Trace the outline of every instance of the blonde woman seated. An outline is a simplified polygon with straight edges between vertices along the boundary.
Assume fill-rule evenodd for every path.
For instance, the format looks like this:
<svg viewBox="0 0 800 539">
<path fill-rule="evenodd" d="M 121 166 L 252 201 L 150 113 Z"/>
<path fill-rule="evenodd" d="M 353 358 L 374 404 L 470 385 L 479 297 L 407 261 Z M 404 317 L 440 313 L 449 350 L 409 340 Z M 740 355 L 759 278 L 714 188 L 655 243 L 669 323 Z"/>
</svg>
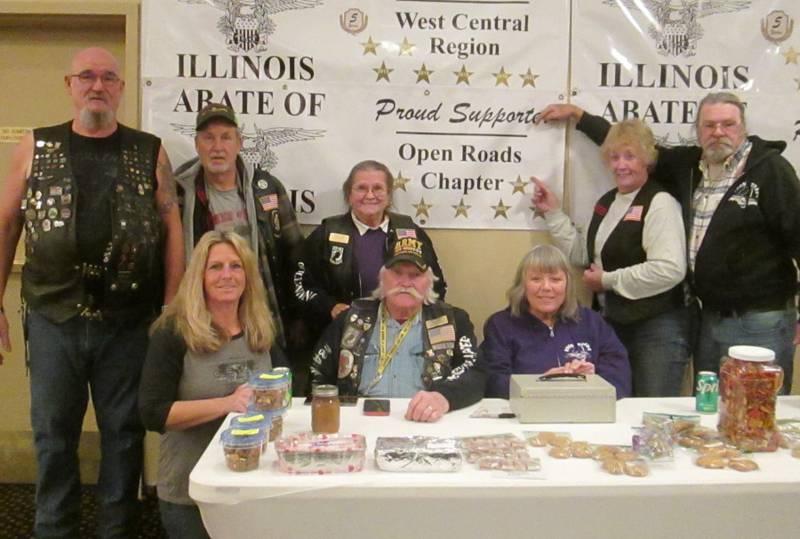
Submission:
<svg viewBox="0 0 800 539">
<path fill-rule="evenodd" d="M 274 343 L 274 330 L 271 316 L 265 301 L 265 292 L 254 255 L 244 239 L 234 233 L 213 231 L 205 234 L 196 246 L 175 299 L 153 325 L 139 393 L 139 405 L 145 428 L 161 433 L 157 491 L 162 521 L 169 537 L 207 537 L 198 508 L 188 494 L 189 474 L 229 412 L 245 412 L 253 391 L 244 385 L 250 374 L 286 364 L 284 355 Z"/>
<path fill-rule="evenodd" d="M 597 312 L 578 305 L 575 288 L 565 256 L 555 247 L 541 244 L 527 253 L 518 266 L 513 285 L 508 291 L 509 307 L 490 316 L 484 327 L 484 340 L 481 346 L 487 376 L 486 397 L 508 398 L 510 374 L 576 373 L 598 374 L 615 387 L 618 399 L 631 395 L 631 373 L 626 351 L 611 328 Z"/>
<path fill-rule="evenodd" d="M 688 313 L 684 306 L 682 282 L 686 273 L 686 236 L 679 203 L 657 183 L 649 178 L 649 171 L 654 167 L 658 155 L 653 134 L 641 120 L 629 120 L 613 125 L 601 147 L 603 159 L 614 176 L 616 187 L 597 200 L 584 242 L 567 215 L 561 211 L 559 201 L 544 183 L 533 177 L 536 188 L 533 203 L 544 217 L 556 245 L 566 254 L 574 265 L 587 267 L 583 277 L 584 284 L 596 294 L 597 303 L 629 353 L 633 375 L 633 391 L 637 397 L 679 396 L 689 356 Z"/>
</svg>

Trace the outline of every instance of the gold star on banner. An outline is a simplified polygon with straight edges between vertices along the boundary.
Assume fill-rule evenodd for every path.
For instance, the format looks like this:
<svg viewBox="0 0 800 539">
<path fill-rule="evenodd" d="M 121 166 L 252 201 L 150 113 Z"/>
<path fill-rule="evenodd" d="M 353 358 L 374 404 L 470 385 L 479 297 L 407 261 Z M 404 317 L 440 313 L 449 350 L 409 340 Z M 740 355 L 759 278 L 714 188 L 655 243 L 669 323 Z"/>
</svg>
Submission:
<svg viewBox="0 0 800 539">
<path fill-rule="evenodd" d="M 370 36 L 367 42 L 361 43 L 362 47 L 364 48 L 363 55 L 370 53 L 377 56 L 377 47 L 379 43 L 374 42 Z"/>
<path fill-rule="evenodd" d="M 398 171 L 393 184 L 393 189 L 401 189 L 407 193 L 406 184 L 411 180 L 402 176 L 402 172 Z"/>
<path fill-rule="evenodd" d="M 474 72 L 468 72 L 464 64 L 463 63 L 460 71 L 453 72 L 457 77 L 456 85 L 464 81 L 469 86 L 469 78 Z"/>
<path fill-rule="evenodd" d="M 424 82 L 430 83 L 430 75 L 435 72 L 427 69 L 424 62 L 419 70 L 413 70 L 416 75 L 417 73 L 417 83 L 421 81 L 426 81 Z"/>
<path fill-rule="evenodd" d="M 523 79 L 522 87 L 529 85 L 535 88 L 535 80 L 540 76 L 537 74 L 533 74 L 529 67 L 526 73 L 518 75 Z"/>
<path fill-rule="evenodd" d="M 505 206 L 501 198 L 498 205 L 489 206 L 495 211 L 494 219 L 495 218 L 502 216 L 508 219 L 507 211 L 512 208 L 509 206 Z"/>
<path fill-rule="evenodd" d="M 504 67 L 502 65 L 499 73 L 491 73 L 496 79 L 496 86 L 503 84 L 508 88 L 508 81 L 512 74 L 504 71 Z"/>
<path fill-rule="evenodd" d="M 400 50 L 398 55 L 402 55 L 406 54 L 411 56 L 414 49 L 416 48 L 414 44 L 408 42 L 407 38 L 405 36 L 400 46 Z"/>
<path fill-rule="evenodd" d="M 454 219 L 461 215 L 468 219 L 468 211 L 471 207 L 470 205 L 466 205 L 462 196 L 459 205 L 451 205 L 455 210 Z"/>
<path fill-rule="evenodd" d="M 387 82 L 390 82 L 389 75 L 395 69 L 390 69 L 386 67 L 385 62 L 383 62 L 379 68 L 372 68 L 377 74 L 376 82 L 377 82 L 384 78 Z"/>
<path fill-rule="evenodd" d="M 512 195 L 518 192 L 525 194 L 525 187 L 528 185 L 527 182 L 523 181 L 520 175 L 518 175 L 517 180 L 512 184 L 513 188 L 513 190 Z"/>
<path fill-rule="evenodd" d="M 798 65 L 798 57 L 800 57 L 800 52 L 794 50 L 794 48 L 790 46 L 789 50 L 782 54 L 785 59 L 785 65 L 790 63 Z"/>
<path fill-rule="evenodd" d="M 411 204 L 416 209 L 416 213 L 415 217 L 425 216 L 426 220 L 429 216 L 428 210 L 434 206 L 430 204 L 426 204 L 422 196 L 418 204 Z"/>
</svg>

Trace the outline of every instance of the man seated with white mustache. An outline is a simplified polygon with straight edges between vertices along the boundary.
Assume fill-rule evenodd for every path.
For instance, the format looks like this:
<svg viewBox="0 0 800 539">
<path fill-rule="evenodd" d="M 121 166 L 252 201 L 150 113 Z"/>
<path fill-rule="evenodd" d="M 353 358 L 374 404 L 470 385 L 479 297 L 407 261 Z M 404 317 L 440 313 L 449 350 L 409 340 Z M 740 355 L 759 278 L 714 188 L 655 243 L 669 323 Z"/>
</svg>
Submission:
<svg viewBox="0 0 800 539">
<path fill-rule="evenodd" d="M 485 381 L 484 374 L 478 366 L 479 353 L 472 323 L 465 311 L 438 300 L 433 288 L 435 277 L 426 262 L 425 244 L 412 236 L 398 239 L 391 249 L 391 256 L 380 270 L 378 287 L 372 297 L 355 300 L 346 312 L 331 323 L 322 335 L 311 363 L 312 384 L 337 384 L 341 395 L 411 398 L 405 417 L 411 421 L 431 422 L 439 420 L 448 411 L 468 406 L 482 398 Z"/>
</svg>

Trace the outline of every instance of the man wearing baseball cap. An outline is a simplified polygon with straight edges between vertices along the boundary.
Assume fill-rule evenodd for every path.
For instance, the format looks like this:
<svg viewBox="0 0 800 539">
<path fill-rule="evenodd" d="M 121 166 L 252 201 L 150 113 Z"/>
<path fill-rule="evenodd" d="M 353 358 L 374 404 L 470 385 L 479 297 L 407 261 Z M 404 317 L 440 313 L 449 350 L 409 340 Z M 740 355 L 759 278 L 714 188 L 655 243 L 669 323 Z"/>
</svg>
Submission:
<svg viewBox="0 0 800 539">
<path fill-rule="evenodd" d="M 204 233 L 211 230 L 234 231 L 247 239 L 259 262 L 259 268 L 267 293 L 267 300 L 274 318 L 278 343 L 285 349 L 287 344 L 286 331 L 294 317 L 290 308 L 293 295 L 291 275 L 303 239 L 295 213 L 283 184 L 268 172 L 242 159 L 240 155 L 243 145 L 235 113 L 230 106 L 219 103 L 209 103 L 197 113 L 195 145 L 198 156 L 178 167 L 176 175 L 182 202 L 182 215 L 186 256 L 188 261 L 194 247 Z"/>
<path fill-rule="evenodd" d="M 360 299 L 353 302 L 348 310 L 334 320 L 322 335 L 311 363 L 312 384 L 338 384 L 340 395 L 411 398 L 406 414 L 408 420 L 427 422 L 438 421 L 447 411 L 471 405 L 482 397 L 485 380 L 483 372 L 478 368 L 479 352 L 472 322 L 465 311 L 438 300 L 433 288 L 435 278 L 427 263 L 426 244 L 416 238 L 406 237 L 397 240 L 390 249 L 391 255 L 379 272 L 379 285 L 371 299 Z"/>
</svg>

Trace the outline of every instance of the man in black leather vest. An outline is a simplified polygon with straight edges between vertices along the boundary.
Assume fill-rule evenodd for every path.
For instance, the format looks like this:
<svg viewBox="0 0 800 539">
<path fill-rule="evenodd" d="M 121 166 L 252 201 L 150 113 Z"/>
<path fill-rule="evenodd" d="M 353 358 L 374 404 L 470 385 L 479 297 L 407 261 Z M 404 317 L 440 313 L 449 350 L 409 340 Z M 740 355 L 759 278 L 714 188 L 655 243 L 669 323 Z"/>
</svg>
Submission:
<svg viewBox="0 0 800 539">
<path fill-rule="evenodd" d="M 64 124 L 37 129 L 25 136 L 15 150 L 0 204 L 0 299 L 4 293 L 20 234 L 24 226 L 26 259 L 22 280 L 31 387 L 31 419 L 38 464 L 35 531 L 37 537 L 80 537 L 80 484 L 77 449 L 90 393 L 101 436 L 101 460 L 97 491 L 99 506 L 97 533 L 102 537 L 133 537 L 137 535 L 138 487 L 142 468 L 144 431 L 138 415 L 137 396 L 141 367 L 146 352 L 148 327 L 159 307 L 173 297 L 183 272 L 182 237 L 175 186 L 168 157 L 157 137 L 121 125 L 115 117 L 125 86 L 117 60 L 105 49 L 91 48 L 78 52 L 64 81 L 74 107 L 73 118 Z M 10 352 L 9 325 L 5 314 L 0 308 L 0 343 Z"/>
</svg>

